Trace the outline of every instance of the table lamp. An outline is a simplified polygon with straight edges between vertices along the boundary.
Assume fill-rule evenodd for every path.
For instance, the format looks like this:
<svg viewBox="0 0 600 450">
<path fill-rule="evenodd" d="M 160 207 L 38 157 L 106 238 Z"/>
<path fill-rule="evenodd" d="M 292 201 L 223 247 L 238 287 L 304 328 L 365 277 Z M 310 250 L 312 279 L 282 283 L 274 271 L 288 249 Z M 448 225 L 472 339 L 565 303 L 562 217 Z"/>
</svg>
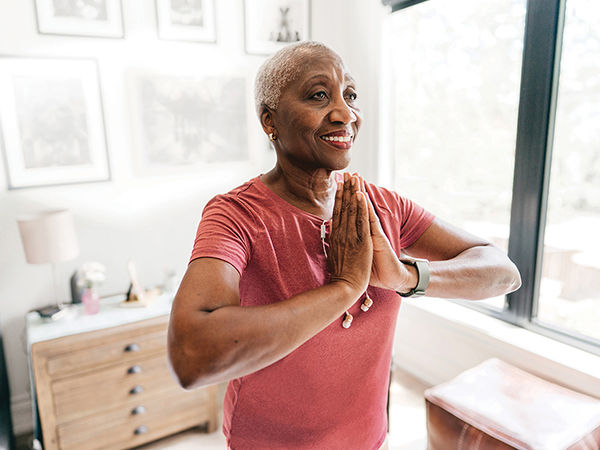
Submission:
<svg viewBox="0 0 600 450">
<path fill-rule="evenodd" d="M 77 258 L 79 251 L 72 214 L 69 210 L 54 210 L 52 211 L 45 211 L 29 216 L 21 218 L 17 220 L 27 263 L 32 264 L 51 264 L 52 268 L 54 304 L 38 309 L 39 314 L 43 317 L 57 319 L 64 306 L 59 300 L 56 271 L 56 264 Z"/>
</svg>

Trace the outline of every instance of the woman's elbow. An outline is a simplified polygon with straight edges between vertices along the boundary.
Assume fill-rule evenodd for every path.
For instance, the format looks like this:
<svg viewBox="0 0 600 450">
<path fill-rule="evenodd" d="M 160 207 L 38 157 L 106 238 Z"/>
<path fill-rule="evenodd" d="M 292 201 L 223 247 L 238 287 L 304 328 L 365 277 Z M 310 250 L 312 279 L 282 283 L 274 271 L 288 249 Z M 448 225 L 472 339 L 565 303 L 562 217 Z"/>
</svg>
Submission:
<svg viewBox="0 0 600 450">
<path fill-rule="evenodd" d="M 514 292 L 520 288 L 522 283 L 520 273 L 517 267 L 511 260 L 506 257 L 506 262 L 501 273 L 503 274 L 501 280 L 502 294 L 506 294 Z"/>
<path fill-rule="evenodd" d="M 465 298 L 471 300 L 483 300 L 511 293 L 519 289 L 521 285 L 521 277 L 519 271 L 516 266 L 506 255 L 502 255 L 491 265 L 481 272 L 480 285 L 481 289 L 472 290 L 470 296 Z"/>
<path fill-rule="evenodd" d="M 170 340 L 168 346 L 168 363 L 173 376 L 177 382 L 183 389 L 190 390 L 200 387 L 207 384 L 205 380 L 207 377 L 207 364 L 204 363 L 202 355 L 192 349 L 186 349 L 186 345 L 173 342 Z"/>
<path fill-rule="evenodd" d="M 190 364 L 185 362 L 185 358 L 180 355 L 175 356 L 173 351 L 169 348 L 168 359 L 169 367 L 173 377 L 183 389 L 190 390 L 196 386 L 197 382 L 197 375 Z"/>
<path fill-rule="evenodd" d="M 519 271 L 515 264 L 511 262 L 511 263 L 513 270 L 513 277 L 511 286 L 508 292 L 508 293 L 513 292 L 517 290 L 521 287 L 522 283 L 521 276 Z"/>
<path fill-rule="evenodd" d="M 171 364 L 171 371 L 175 379 L 181 388 L 185 390 L 190 390 L 194 389 L 197 385 L 195 378 L 189 373 L 178 369 Z"/>
</svg>

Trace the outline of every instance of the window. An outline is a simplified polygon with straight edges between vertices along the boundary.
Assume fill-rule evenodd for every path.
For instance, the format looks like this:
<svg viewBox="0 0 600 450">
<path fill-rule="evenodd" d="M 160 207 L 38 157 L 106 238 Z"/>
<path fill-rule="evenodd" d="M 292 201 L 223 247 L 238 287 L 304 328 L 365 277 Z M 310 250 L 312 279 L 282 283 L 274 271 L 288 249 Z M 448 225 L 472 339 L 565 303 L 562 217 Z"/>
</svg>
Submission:
<svg viewBox="0 0 600 450">
<path fill-rule="evenodd" d="M 600 238 L 595 230 L 600 229 L 600 127 L 600 56 L 600 7 L 595 0 L 456 0 L 450 3 L 437 0 L 382 0 L 394 9 L 386 24 L 385 41 L 389 51 L 393 111 L 394 187 L 446 220 L 489 239 L 507 251 L 522 273 L 523 288 L 505 298 L 467 304 L 501 318 L 600 354 L 600 258 Z"/>
<path fill-rule="evenodd" d="M 525 0 L 461 0 L 457 2 L 429 1 L 391 16 L 388 25 L 388 39 L 394 43 L 392 70 L 394 97 L 394 127 L 392 140 L 395 151 L 394 188 L 436 214 L 440 218 L 488 239 L 507 251 L 508 245 L 513 174 L 525 9 Z M 500 309 L 504 306 L 504 297 L 486 300 L 488 305 Z"/>
<path fill-rule="evenodd" d="M 600 4 L 595 0 L 568 0 L 566 7 L 557 105 L 543 254 L 542 275 L 537 317 L 539 321 L 573 331 L 600 340 L 600 238 L 598 234 L 600 227 L 600 126 L 600 28 Z"/>
</svg>

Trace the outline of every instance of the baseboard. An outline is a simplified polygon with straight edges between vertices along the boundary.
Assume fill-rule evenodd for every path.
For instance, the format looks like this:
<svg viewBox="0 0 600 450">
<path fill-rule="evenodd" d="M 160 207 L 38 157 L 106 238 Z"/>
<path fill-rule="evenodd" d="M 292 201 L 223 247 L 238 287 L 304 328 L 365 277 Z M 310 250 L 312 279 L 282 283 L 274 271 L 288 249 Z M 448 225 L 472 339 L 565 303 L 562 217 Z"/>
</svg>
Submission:
<svg viewBox="0 0 600 450">
<path fill-rule="evenodd" d="M 33 417 L 31 399 L 29 393 L 22 393 L 11 397 L 11 409 L 13 425 L 13 431 L 15 435 L 20 435 L 33 432 Z"/>
<path fill-rule="evenodd" d="M 394 362 L 404 370 L 430 386 L 449 380 L 465 370 L 493 357 L 499 358 L 538 376 L 592 396 L 597 396 L 600 391 L 600 357 L 491 317 L 484 314 L 445 300 L 423 298 L 403 303 L 398 319 L 394 350 Z"/>
</svg>

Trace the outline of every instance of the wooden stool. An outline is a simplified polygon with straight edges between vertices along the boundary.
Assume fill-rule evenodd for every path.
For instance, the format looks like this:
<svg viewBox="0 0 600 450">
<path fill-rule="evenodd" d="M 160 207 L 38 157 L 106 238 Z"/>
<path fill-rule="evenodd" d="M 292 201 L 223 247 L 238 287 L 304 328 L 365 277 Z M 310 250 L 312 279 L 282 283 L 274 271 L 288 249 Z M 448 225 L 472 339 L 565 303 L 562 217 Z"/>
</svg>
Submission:
<svg viewBox="0 0 600 450">
<path fill-rule="evenodd" d="M 600 450 L 600 400 L 570 390 L 539 378 L 497 359 L 492 359 L 464 372 L 452 380 L 429 389 L 425 393 L 427 416 L 428 450 L 486 450 L 490 449 L 581 450 Z"/>
</svg>

